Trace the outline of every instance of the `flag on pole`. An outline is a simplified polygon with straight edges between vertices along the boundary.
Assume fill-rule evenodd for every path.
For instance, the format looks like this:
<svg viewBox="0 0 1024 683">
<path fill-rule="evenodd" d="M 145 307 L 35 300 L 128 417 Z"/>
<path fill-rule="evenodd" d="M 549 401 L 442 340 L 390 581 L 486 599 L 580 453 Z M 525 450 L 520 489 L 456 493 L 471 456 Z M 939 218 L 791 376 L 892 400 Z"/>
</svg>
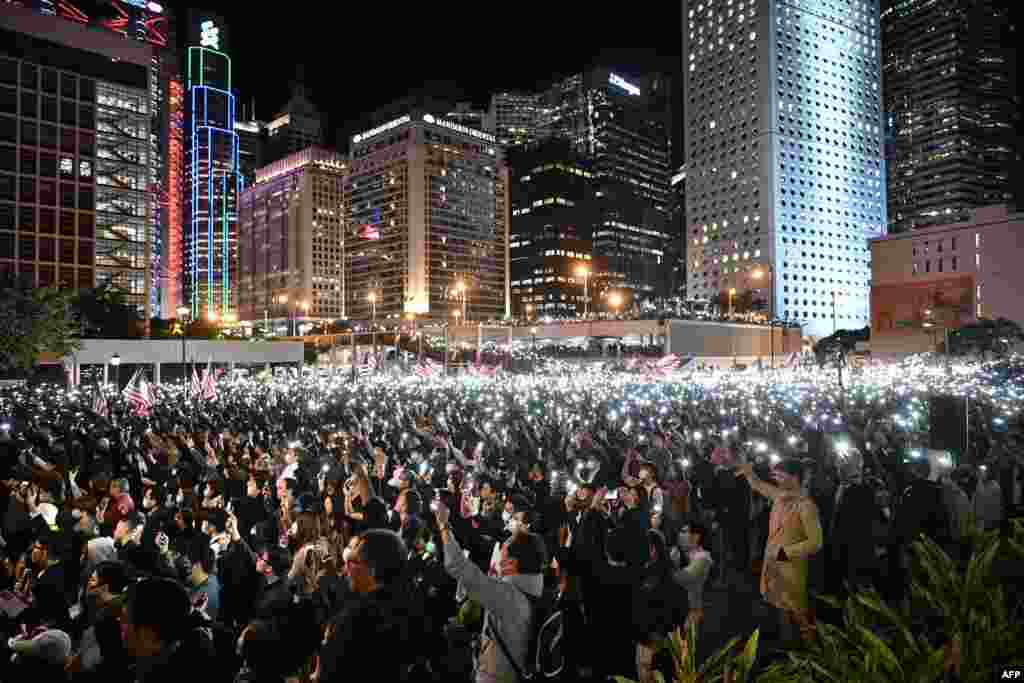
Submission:
<svg viewBox="0 0 1024 683">
<path fill-rule="evenodd" d="M 197 398 L 201 397 L 202 391 L 202 383 L 198 373 L 194 365 L 193 365 L 191 381 L 191 394 L 192 398 Z"/>
<path fill-rule="evenodd" d="M 442 365 L 426 357 L 421 363 L 415 367 L 414 372 L 418 377 L 425 378 L 432 377 L 441 373 L 442 369 Z"/>
<path fill-rule="evenodd" d="M 212 359 L 208 361 L 208 366 L 204 371 L 201 386 L 201 397 L 205 400 L 214 400 L 217 398 L 216 375 L 213 369 Z"/>
<path fill-rule="evenodd" d="M 151 386 L 140 369 L 138 369 L 122 393 L 127 402 L 132 405 L 137 416 L 144 416 L 148 415 L 154 404 L 155 397 Z"/>
<path fill-rule="evenodd" d="M 366 375 L 375 371 L 378 366 L 378 360 L 375 354 L 368 351 L 364 358 L 364 362 L 358 369 L 359 375 Z"/>
<path fill-rule="evenodd" d="M 103 417 L 109 417 L 109 407 L 108 402 L 101 389 L 98 389 L 93 398 L 91 409 L 96 414 Z"/>
</svg>

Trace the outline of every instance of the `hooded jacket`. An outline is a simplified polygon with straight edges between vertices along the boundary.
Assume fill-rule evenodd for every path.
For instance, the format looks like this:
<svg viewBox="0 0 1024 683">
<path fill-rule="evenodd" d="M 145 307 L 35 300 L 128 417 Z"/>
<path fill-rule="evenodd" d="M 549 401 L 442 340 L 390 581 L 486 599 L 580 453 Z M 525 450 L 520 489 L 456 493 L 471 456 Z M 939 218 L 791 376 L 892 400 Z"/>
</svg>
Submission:
<svg viewBox="0 0 1024 683">
<path fill-rule="evenodd" d="M 479 603 L 486 611 L 476 677 L 477 683 L 515 683 L 518 679 L 515 668 L 493 635 L 496 630 L 520 669 L 525 671 L 531 632 L 532 607 L 525 593 L 537 599 L 543 594 L 543 576 L 539 574 L 516 575 L 499 578 L 490 577 L 467 558 L 451 532 L 444 548 L 444 566 L 449 575 L 458 581 L 469 597 Z"/>
</svg>

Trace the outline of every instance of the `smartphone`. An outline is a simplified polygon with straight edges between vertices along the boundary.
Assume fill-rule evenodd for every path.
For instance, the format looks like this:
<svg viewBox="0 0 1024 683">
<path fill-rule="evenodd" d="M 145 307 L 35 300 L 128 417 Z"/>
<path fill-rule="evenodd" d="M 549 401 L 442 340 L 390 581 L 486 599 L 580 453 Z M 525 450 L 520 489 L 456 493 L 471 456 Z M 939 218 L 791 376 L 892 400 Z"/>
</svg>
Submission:
<svg viewBox="0 0 1024 683">
<path fill-rule="evenodd" d="M 614 490 L 610 491 L 606 494 L 605 499 L 608 500 L 617 500 L 619 496 L 618 488 Z"/>
</svg>

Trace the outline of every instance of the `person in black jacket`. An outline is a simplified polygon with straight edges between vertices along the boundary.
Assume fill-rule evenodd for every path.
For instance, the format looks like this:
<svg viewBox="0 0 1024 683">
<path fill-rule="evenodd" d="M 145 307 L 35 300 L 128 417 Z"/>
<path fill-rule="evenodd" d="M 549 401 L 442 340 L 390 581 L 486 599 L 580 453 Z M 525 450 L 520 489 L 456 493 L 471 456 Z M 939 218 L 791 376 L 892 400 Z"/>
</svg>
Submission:
<svg viewBox="0 0 1024 683">
<path fill-rule="evenodd" d="M 416 599 L 406 583 L 407 550 L 400 537 L 393 531 L 377 529 L 364 532 L 347 555 L 345 565 L 350 587 L 356 595 L 328 625 L 319 660 L 319 680 L 323 683 L 333 683 L 346 680 L 370 667 L 379 681 L 402 681 L 407 679 L 408 669 L 415 661 L 415 653 L 410 652 L 409 644 L 413 643 L 423 618 Z M 369 662 L 368 653 L 376 653 Z"/>
</svg>

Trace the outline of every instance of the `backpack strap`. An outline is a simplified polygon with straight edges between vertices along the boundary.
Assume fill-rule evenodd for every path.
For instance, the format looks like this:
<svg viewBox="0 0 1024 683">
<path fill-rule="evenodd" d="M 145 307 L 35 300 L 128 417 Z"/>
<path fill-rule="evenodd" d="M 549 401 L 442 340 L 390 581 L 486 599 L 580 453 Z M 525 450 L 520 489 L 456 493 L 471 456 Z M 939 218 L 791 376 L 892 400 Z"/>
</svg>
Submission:
<svg viewBox="0 0 1024 683">
<path fill-rule="evenodd" d="M 513 657 L 510 650 L 501 636 L 499 630 L 493 623 L 489 623 L 489 629 L 491 634 L 514 669 L 517 676 L 520 681 L 529 681 L 535 677 L 526 674 Z M 536 601 L 534 598 L 518 587 L 513 584 L 513 587 L 525 597 L 530 605 L 531 618 L 532 620 Z M 528 644 L 528 649 L 532 646 L 532 642 Z M 530 657 L 529 651 L 526 657 Z"/>
</svg>

